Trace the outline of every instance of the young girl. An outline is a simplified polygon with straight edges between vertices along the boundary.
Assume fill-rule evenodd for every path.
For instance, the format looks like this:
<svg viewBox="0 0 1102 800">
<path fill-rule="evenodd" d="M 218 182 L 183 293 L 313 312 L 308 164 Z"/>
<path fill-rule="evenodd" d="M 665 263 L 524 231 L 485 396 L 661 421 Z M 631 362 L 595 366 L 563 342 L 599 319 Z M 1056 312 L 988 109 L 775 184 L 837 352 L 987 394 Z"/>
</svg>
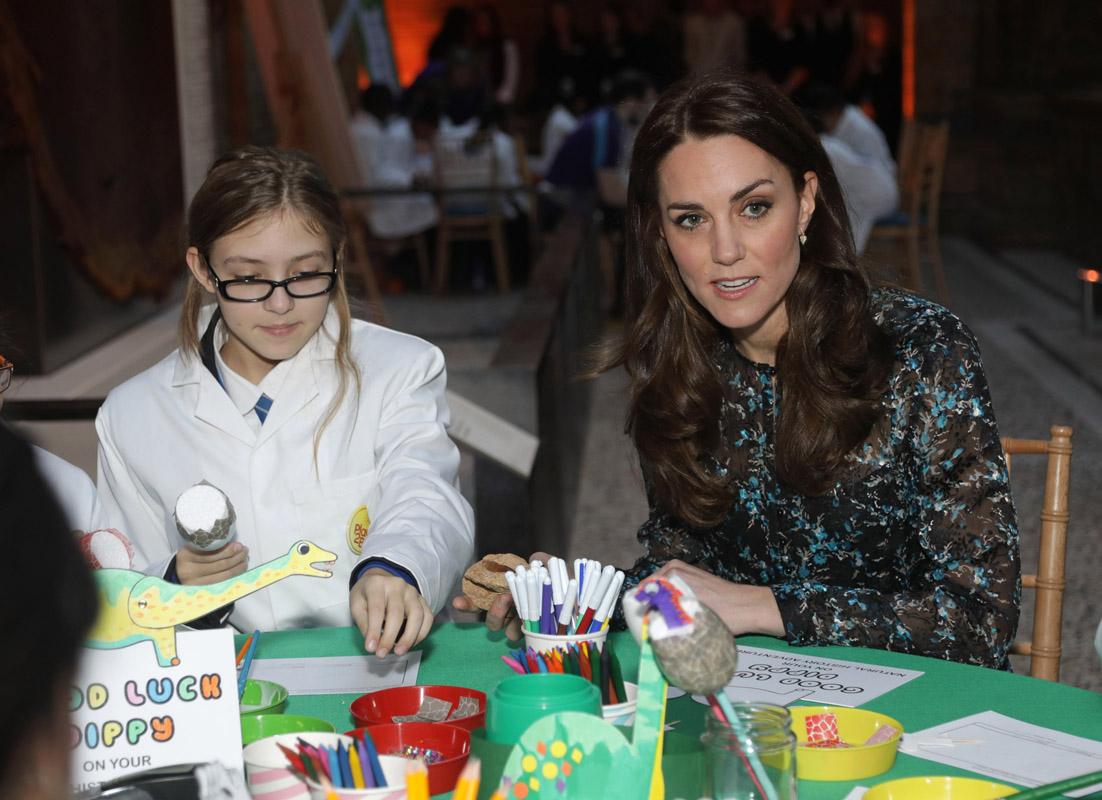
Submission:
<svg viewBox="0 0 1102 800">
<path fill-rule="evenodd" d="M 109 520 L 133 539 L 138 567 L 183 584 L 211 584 L 283 555 L 296 540 L 307 539 L 338 555 L 331 578 L 289 577 L 237 602 L 228 620 L 241 630 L 357 624 L 368 652 L 402 654 L 428 634 L 433 617 L 473 551 L 473 513 L 455 485 L 459 453 L 446 434 L 445 368 L 440 350 L 416 338 L 352 319 L 341 274 L 346 234 L 335 192 L 315 162 L 303 153 L 248 146 L 216 161 L 189 208 L 187 263 L 192 275 L 181 316 L 179 349 L 158 364 L 112 391 L 98 415 L 100 494 Z M 173 509 L 181 492 L 203 479 L 225 491 L 236 511 L 236 539 L 214 554 L 196 553 L 177 533 Z"/>
</svg>

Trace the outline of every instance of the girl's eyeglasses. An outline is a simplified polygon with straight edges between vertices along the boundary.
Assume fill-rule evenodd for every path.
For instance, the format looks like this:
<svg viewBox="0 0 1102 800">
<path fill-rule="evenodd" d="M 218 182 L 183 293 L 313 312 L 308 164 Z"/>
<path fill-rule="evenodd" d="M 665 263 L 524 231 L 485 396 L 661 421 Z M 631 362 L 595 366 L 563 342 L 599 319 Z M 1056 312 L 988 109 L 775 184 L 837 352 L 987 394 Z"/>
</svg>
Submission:
<svg viewBox="0 0 1102 800">
<path fill-rule="evenodd" d="M 257 278 L 251 278 L 223 280 L 219 278 L 210 264 L 209 259 L 205 259 L 210 273 L 220 295 L 227 301 L 253 303 L 268 300 L 278 287 L 283 287 L 291 297 L 301 299 L 319 296 L 331 292 L 335 286 L 339 274 L 335 267 L 330 270 L 303 273 L 279 281 Z"/>
</svg>

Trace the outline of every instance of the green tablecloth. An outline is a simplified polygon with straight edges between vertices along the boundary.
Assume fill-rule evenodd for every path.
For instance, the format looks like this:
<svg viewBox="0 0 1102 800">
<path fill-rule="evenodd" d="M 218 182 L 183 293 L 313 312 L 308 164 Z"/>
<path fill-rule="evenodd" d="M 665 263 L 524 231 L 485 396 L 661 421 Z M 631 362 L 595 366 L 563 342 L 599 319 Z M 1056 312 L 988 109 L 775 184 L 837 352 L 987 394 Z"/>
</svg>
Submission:
<svg viewBox="0 0 1102 800">
<path fill-rule="evenodd" d="M 1028 677 L 933 659 L 861 648 L 789 648 L 783 642 L 767 637 L 741 637 L 739 643 L 781 651 L 792 649 L 811 655 L 923 671 L 925 675 L 861 706 L 899 718 L 907 731 L 915 731 L 981 711 L 992 710 L 1031 723 L 1102 741 L 1102 695 Z M 420 647 L 423 654 L 417 683 L 462 685 L 489 693 L 500 679 L 512 674 L 500 659 L 508 646 L 501 636 L 491 634 L 481 625 L 445 625 L 437 627 Z M 667 735 L 667 753 L 664 763 L 668 797 L 694 798 L 700 759 L 695 742 L 703 728 L 705 707 L 684 696 L 668 704 L 667 721 L 676 723 L 675 732 Z M 259 659 L 362 654 L 362 639 L 353 627 L 264 633 L 255 654 Z M 329 720 L 339 732 L 354 727 L 348 708 L 357 695 L 320 695 L 290 697 L 285 713 L 307 714 Z M 893 778 L 921 775 L 970 773 L 900 753 L 891 772 L 860 782 L 868 786 Z M 800 781 L 800 800 L 833 800 L 844 797 L 855 783 Z M 499 775 L 508 749 L 491 744 L 475 734 L 471 748 L 483 758 L 485 774 Z M 627 676 L 637 672 L 638 650 L 627 633 L 612 634 Z M 488 797 L 494 787 L 484 780 L 480 798 Z"/>
</svg>

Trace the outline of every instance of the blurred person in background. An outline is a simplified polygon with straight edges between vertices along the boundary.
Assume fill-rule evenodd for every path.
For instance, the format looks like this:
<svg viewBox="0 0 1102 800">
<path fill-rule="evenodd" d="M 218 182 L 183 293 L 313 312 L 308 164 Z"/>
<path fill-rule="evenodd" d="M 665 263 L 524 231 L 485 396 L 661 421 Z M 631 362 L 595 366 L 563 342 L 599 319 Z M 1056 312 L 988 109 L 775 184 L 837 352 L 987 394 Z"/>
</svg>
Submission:
<svg viewBox="0 0 1102 800">
<path fill-rule="evenodd" d="M 742 69 L 746 66 L 748 57 L 746 24 L 742 17 L 732 8 L 727 0 L 698 0 L 694 9 L 684 17 L 684 57 L 688 74 L 697 76 L 722 68 Z"/>
<path fill-rule="evenodd" d="M 363 186 L 370 189 L 407 189 L 413 187 L 416 171 L 416 146 L 410 121 L 398 114 L 393 95 L 387 86 L 373 83 L 361 95 L 361 109 L 353 115 L 350 126 L 354 152 Z M 406 196 L 368 198 L 366 218 L 372 233 L 382 239 L 400 238 L 427 231 L 436 225 L 438 217 L 435 200 L 428 194 L 413 194 Z"/>
<path fill-rule="evenodd" d="M 766 4 L 750 22 L 748 28 L 749 68 L 753 73 L 770 81 L 784 94 L 790 95 L 808 80 L 811 74 L 809 67 L 810 52 L 808 31 L 795 14 L 794 0 L 775 0 Z"/>
<path fill-rule="evenodd" d="M 596 104 L 598 95 L 596 78 L 590 70 L 591 44 L 580 32 L 575 22 L 572 7 L 566 0 L 553 0 L 547 5 L 545 30 L 537 45 L 536 54 L 536 84 L 534 90 L 534 106 L 540 110 L 550 109 L 557 100 L 564 100 L 568 107 L 574 108 L 576 103 L 588 108 Z"/>
<path fill-rule="evenodd" d="M 502 21 L 497 8 L 491 5 L 482 5 L 475 10 L 473 20 L 474 49 L 482 63 L 482 68 L 487 80 L 489 92 L 494 103 L 507 108 L 515 104 L 520 76 L 520 57 L 516 42 L 504 34 Z"/>
<path fill-rule="evenodd" d="M 899 198 L 896 166 L 883 133 L 858 107 L 847 103 L 841 89 L 827 84 L 815 84 L 806 87 L 798 93 L 797 100 L 815 129 L 836 173 L 845 199 L 857 254 L 863 253 L 873 226 L 876 221 L 891 214 L 897 209 Z"/>
</svg>

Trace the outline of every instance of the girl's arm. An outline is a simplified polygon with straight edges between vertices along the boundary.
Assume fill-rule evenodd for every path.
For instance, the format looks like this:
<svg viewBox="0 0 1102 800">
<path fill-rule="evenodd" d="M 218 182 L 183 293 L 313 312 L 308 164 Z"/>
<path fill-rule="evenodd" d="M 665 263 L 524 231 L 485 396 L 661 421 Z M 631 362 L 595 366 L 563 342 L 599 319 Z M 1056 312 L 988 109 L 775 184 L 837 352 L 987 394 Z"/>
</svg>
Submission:
<svg viewBox="0 0 1102 800">
<path fill-rule="evenodd" d="M 175 553 L 175 549 L 169 541 L 163 517 L 149 500 L 123 457 L 111 417 L 113 405 L 110 396 L 99 412 L 95 423 L 98 437 L 97 460 L 97 490 L 105 524 L 118 530 L 129 538 L 134 548 L 133 569 L 162 578 Z"/>
<path fill-rule="evenodd" d="M 364 542 L 361 561 L 379 557 L 408 570 L 433 614 L 439 610 L 467 564 L 474 558 L 473 512 L 456 485 L 460 452 L 445 431 L 450 418 L 445 396 L 446 378 L 443 356 L 436 347 L 422 349 L 407 368 L 390 380 L 374 445 L 378 475 L 378 498 L 374 507 L 378 512 L 371 524 L 371 533 Z M 392 357 L 401 358 L 405 351 L 398 349 Z"/>
<path fill-rule="evenodd" d="M 933 341 L 910 349 L 903 360 L 904 368 L 895 392 L 908 445 L 903 448 L 916 484 L 909 519 L 924 555 L 905 590 L 886 592 L 863 588 L 793 582 L 773 587 L 788 641 L 797 644 L 853 644 L 910 652 L 996 667 L 1004 666 L 1018 624 L 1020 585 L 1018 534 L 1005 463 L 977 345 L 970 332 L 956 318 L 949 318 Z"/>
</svg>

